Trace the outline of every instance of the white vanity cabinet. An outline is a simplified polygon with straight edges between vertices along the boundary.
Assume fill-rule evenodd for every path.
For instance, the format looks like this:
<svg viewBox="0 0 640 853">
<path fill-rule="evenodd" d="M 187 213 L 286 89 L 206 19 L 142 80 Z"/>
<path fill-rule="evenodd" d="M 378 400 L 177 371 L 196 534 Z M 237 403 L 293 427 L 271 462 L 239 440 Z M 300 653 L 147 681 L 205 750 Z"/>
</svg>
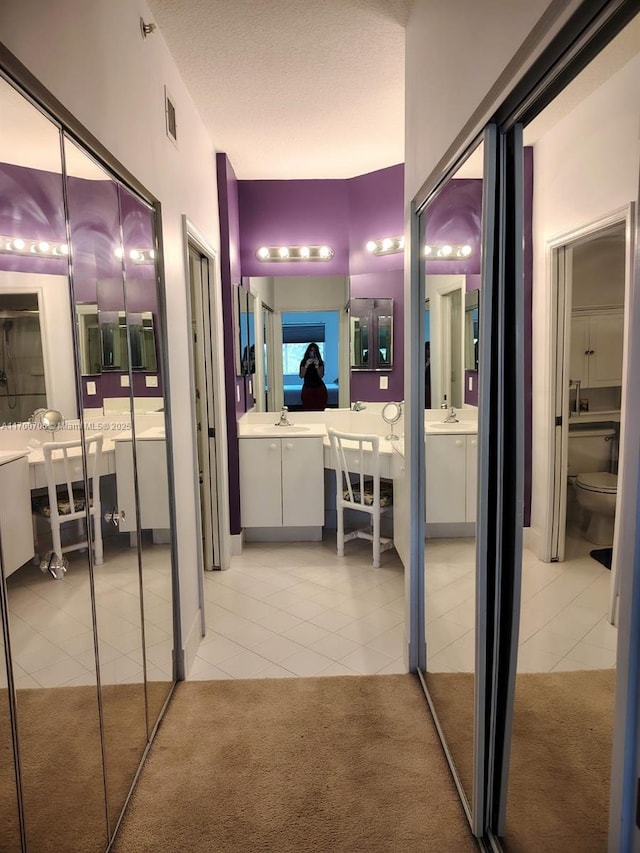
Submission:
<svg viewBox="0 0 640 853">
<path fill-rule="evenodd" d="M 2 552 L 2 561 L 6 578 L 34 556 L 34 548 L 29 471 L 29 462 L 27 457 L 11 458 L 10 453 L 3 457 L 0 453 L 0 533 Z"/>
<path fill-rule="evenodd" d="M 433 524 L 472 523 L 476 521 L 477 483 L 477 434 L 446 434 L 444 435 L 427 435 L 425 441 L 426 479 L 426 523 Z"/>
<path fill-rule="evenodd" d="M 136 442 L 136 459 L 138 479 L 138 492 L 141 529 L 166 530 L 170 528 L 169 496 L 166 457 L 166 446 L 164 438 L 138 438 Z M 136 499 L 134 480 L 132 439 L 118 439 L 114 442 L 118 508 L 120 515 L 118 529 L 122 532 L 133 532 L 137 530 Z"/>
<path fill-rule="evenodd" d="M 624 313 L 622 309 L 600 309 L 577 312 L 572 315 L 571 326 L 570 365 L 570 378 L 574 381 L 578 380 L 583 388 L 607 387 L 622 385 L 622 369 L 624 326 Z"/>
<path fill-rule="evenodd" d="M 324 523 L 324 469 L 322 436 L 297 438 L 240 438 L 239 445 L 241 505 L 241 522 L 243 527 L 273 528 L 278 527 L 321 527 Z"/>
</svg>

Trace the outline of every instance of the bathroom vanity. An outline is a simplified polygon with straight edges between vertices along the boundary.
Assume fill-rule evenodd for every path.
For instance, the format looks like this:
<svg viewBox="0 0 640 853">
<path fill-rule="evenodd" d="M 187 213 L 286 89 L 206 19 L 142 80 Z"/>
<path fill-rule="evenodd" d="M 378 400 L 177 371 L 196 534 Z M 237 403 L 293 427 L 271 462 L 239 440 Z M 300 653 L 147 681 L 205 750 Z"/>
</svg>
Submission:
<svg viewBox="0 0 640 853">
<path fill-rule="evenodd" d="M 31 507 L 29 469 L 29 460 L 24 452 L 0 451 L 0 537 L 5 578 L 10 575 L 34 556 L 34 548 L 31 518 Z"/>
</svg>

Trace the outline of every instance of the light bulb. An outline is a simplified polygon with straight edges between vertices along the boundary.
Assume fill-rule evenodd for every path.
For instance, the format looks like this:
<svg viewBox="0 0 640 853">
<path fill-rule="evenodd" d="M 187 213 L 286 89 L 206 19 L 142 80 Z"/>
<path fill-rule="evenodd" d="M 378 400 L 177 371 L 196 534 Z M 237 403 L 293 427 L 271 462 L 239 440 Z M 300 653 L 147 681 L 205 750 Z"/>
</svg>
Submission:
<svg viewBox="0 0 640 853">
<path fill-rule="evenodd" d="M 38 251 L 45 253 L 50 251 L 50 245 L 48 242 L 44 241 L 40 241 L 37 245 L 37 246 Z"/>
<path fill-rule="evenodd" d="M 381 247 L 383 251 L 388 251 L 392 246 L 392 242 L 391 238 L 384 238 L 381 243 Z"/>
<path fill-rule="evenodd" d="M 289 256 L 289 251 L 287 247 L 281 247 L 279 250 L 279 256 L 282 258 L 288 258 Z"/>
<path fill-rule="evenodd" d="M 470 245 L 466 244 L 461 247 L 460 252 L 461 256 L 466 257 L 468 257 L 472 252 L 472 248 Z"/>
<path fill-rule="evenodd" d="M 18 250 L 22 250 L 25 248 L 25 244 L 24 240 L 20 238 L 16 238 L 13 242 L 13 248 L 17 249 Z"/>
<path fill-rule="evenodd" d="M 300 257 L 305 259 L 309 258 L 310 254 L 310 251 L 308 247 L 304 246 L 300 248 Z"/>
<path fill-rule="evenodd" d="M 400 236 L 398 239 L 398 248 L 402 250 L 403 249 L 404 249 L 405 244 L 405 240 L 404 236 Z"/>
<path fill-rule="evenodd" d="M 117 247 L 115 250 L 114 255 L 115 253 L 116 258 L 121 259 L 124 257 L 124 251 L 122 247 Z"/>
<path fill-rule="evenodd" d="M 440 253 L 443 257 L 447 257 L 451 255 L 453 250 L 451 246 L 449 245 L 445 245 L 440 248 Z"/>
<path fill-rule="evenodd" d="M 376 242 L 372 240 L 371 240 L 366 243 L 366 248 L 369 252 L 373 252 L 376 248 Z"/>
<path fill-rule="evenodd" d="M 424 254 L 425 256 L 429 256 L 432 252 L 432 247 L 429 245 L 425 245 L 424 250 Z"/>
<path fill-rule="evenodd" d="M 142 260 L 143 259 L 143 255 L 137 250 L 135 249 L 131 249 L 129 255 L 130 259 L 134 261 Z"/>
<path fill-rule="evenodd" d="M 155 260 L 156 254 L 154 249 L 150 249 L 152 250 L 149 250 L 149 257 L 151 260 Z"/>
<path fill-rule="evenodd" d="M 67 255 L 69 251 L 67 244 L 62 243 L 59 247 L 59 252 L 63 255 Z"/>
<path fill-rule="evenodd" d="M 268 248 L 263 246 L 259 249 L 257 253 L 258 257 L 262 260 L 265 260 L 269 258 L 269 250 Z"/>
<path fill-rule="evenodd" d="M 319 256 L 324 259 L 326 259 L 330 257 L 330 251 L 329 247 L 325 246 L 321 246 L 319 250 Z"/>
</svg>

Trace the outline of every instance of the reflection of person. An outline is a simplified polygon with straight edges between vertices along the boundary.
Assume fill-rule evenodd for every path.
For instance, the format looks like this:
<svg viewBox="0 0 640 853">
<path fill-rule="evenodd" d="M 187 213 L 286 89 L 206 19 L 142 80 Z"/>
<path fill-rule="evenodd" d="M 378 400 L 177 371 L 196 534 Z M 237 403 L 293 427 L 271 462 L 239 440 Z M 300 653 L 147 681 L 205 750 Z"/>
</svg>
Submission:
<svg viewBox="0 0 640 853">
<path fill-rule="evenodd" d="M 251 345 L 248 354 L 247 351 L 247 347 L 244 348 L 242 363 L 243 374 L 247 375 L 255 373 L 255 345 Z"/>
<path fill-rule="evenodd" d="M 310 411 L 321 411 L 326 408 L 328 397 L 327 389 L 323 381 L 324 371 L 324 363 L 320 355 L 318 345 L 312 342 L 308 346 L 300 363 L 299 376 L 304 380 L 301 395 L 303 409 Z"/>
</svg>

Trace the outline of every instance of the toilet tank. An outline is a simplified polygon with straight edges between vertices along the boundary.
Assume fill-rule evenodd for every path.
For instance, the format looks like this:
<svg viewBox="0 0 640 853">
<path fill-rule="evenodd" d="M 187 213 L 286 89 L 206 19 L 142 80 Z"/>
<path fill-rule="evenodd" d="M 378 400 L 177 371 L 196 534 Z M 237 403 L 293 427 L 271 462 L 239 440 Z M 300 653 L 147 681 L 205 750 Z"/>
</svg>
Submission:
<svg viewBox="0 0 640 853">
<path fill-rule="evenodd" d="M 580 428 L 569 430 L 568 459 L 570 476 L 583 473 L 604 472 L 611 471 L 615 445 L 616 431 L 611 428 Z"/>
</svg>

